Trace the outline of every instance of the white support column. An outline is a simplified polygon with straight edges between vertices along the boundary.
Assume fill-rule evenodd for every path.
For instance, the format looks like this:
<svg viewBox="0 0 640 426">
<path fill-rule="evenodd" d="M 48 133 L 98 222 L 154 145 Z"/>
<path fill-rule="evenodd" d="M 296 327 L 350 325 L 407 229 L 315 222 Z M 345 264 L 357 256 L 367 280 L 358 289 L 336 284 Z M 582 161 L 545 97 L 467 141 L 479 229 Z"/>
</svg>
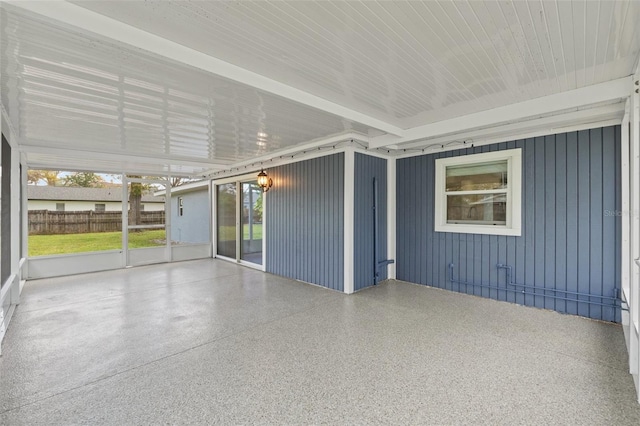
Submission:
<svg viewBox="0 0 640 426">
<path fill-rule="evenodd" d="M 5 111 L 0 102 L 0 109 L 2 110 L 2 114 L 0 117 L 0 135 L 4 135 L 5 132 L 9 132 L 9 127 L 5 123 L 6 118 L 5 117 Z M 2 299 L 0 299 L 0 348 L 1 348 L 1 344 L 4 333 L 3 322 L 2 303 Z M 2 156 L 0 152 L 0 161 L 2 160 Z M 2 267 L 0 262 L 0 273 Z M 0 178 L 2 174 L 0 171 Z M 0 207 L 0 214 L 1 212 L 1 205 Z M 2 284 L 1 282 L 0 287 L 1 289 Z M 8 137 L 8 135 L 4 137 Z M 1 355 L 1 349 L 0 350 Z"/>
<path fill-rule="evenodd" d="M 392 259 L 396 262 L 396 215 L 397 211 L 396 202 L 396 158 L 389 158 L 387 161 L 387 259 Z M 388 264 L 388 279 L 396 279 L 396 263 Z"/>
<path fill-rule="evenodd" d="M 630 99 L 627 103 L 627 109 L 621 125 L 621 241 L 621 292 L 620 296 L 623 300 L 627 301 L 629 297 L 629 289 L 632 264 L 632 259 L 630 253 L 630 237 L 629 233 L 630 227 L 630 196 L 629 187 L 630 183 L 629 150 L 629 111 Z M 628 311 L 621 311 L 621 319 L 625 335 L 627 350 L 629 350 L 629 315 Z"/>
<path fill-rule="evenodd" d="M 128 225 L 129 195 L 129 182 L 126 173 L 122 172 L 122 212 L 121 216 L 122 222 L 121 226 L 122 228 L 122 263 L 123 267 L 129 266 L 128 249 Z"/>
<path fill-rule="evenodd" d="M 3 301 L 1 288 L 3 283 L 0 283 L 0 357 L 2 354 L 2 342 L 6 331 L 5 329 L 4 322 Z M 0 135 L 3 134 L 4 128 L 4 114 L 0 117 Z M 0 102 L 0 107 L 4 113 L 4 111 L 4 110 Z M 0 162 L 2 157 L 0 153 Z M 0 208 L 0 214 L 1 212 L 1 206 Z M 1 263 L 0 266 L 1 269 Z"/>
<path fill-rule="evenodd" d="M 21 202 L 21 210 L 22 232 L 20 237 L 22 240 L 22 249 L 21 258 L 26 259 L 21 270 L 21 280 L 25 280 L 28 275 L 28 236 L 29 232 L 28 209 L 28 199 L 27 188 L 28 170 L 26 158 L 25 154 L 21 152 L 22 175 L 21 178 L 21 183 L 23 190 Z"/>
<path fill-rule="evenodd" d="M 167 182 L 165 188 L 165 236 L 166 240 L 165 253 L 165 261 L 170 263 L 173 259 L 172 247 L 171 222 L 172 211 L 171 206 L 171 176 L 168 176 Z"/>
<path fill-rule="evenodd" d="M 22 177 L 20 171 L 20 165 L 21 155 L 16 143 L 12 146 L 11 163 L 11 254 L 11 275 L 13 278 L 11 293 L 11 304 L 15 305 L 19 303 L 20 289 L 20 262 L 21 256 L 20 243 L 21 239 L 20 226 L 21 217 L 20 210 L 21 197 L 20 196 L 22 181 Z"/>
<path fill-rule="evenodd" d="M 344 287 L 344 293 L 349 294 L 354 293 L 354 224 L 355 219 L 354 208 L 355 186 L 355 150 L 351 147 L 347 147 L 345 151 L 344 166 Z"/>
<path fill-rule="evenodd" d="M 211 207 L 210 226 L 212 246 L 212 258 L 216 258 L 218 249 L 217 244 L 217 231 L 218 233 L 217 224 L 217 190 L 216 186 L 212 180 L 209 181 L 210 195 L 210 203 Z M 265 205 L 263 202 L 263 206 Z"/>
<path fill-rule="evenodd" d="M 20 169 L 21 155 L 17 145 L 17 138 L 4 109 L 0 106 L 2 113 L 0 119 L 0 131 L 5 137 L 11 148 L 10 156 L 11 166 L 8 170 L 2 170 L 2 176 L 10 176 L 10 189 L 9 198 L 11 202 L 9 214 L 11 222 L 10 237 L 9 271 L 3 271 L 8 277 L 6 281 L 0 284 L 0 356 L 1 354 L 1 344 L 15 308 L 19 302 L 20 290 L 20 240 L 21 236 L 20 231 L 20 192 L 22 183 Z M 5 306 L 10 306 L 5 310 Z"/>
<path fill-rule="evenodd" d="M 216 207 L 214 195 L 214 187 L 211 180 L 209 178 L 208 185 L 208 195 L 209 217 L 208 221 L 210 228 L 209 236 L 210 240 L 210 257 L 215 258 L 216 237 L 214 220 Z M 265 235 L 265 230 L 266 226 L 263 226 L 263 239 L 264 241 Z M 263 253 L 265 253 L 265 246 L 263 241 Z M 263 206 L 267 205 L 263 202 Z M 262 223 L 265 223 L 264 218 Z M 263 213 L 263 219 L 264 217 L 264 211 Z"/>
<path fill-rule="evenodd" d="M 630 324 L 629 351 L 630 373 L 637 376 L 640 369 L 639 344 L 640 324 L 640 266 L 636 263 L 640 257 L 640 116 L 639 112 L 640 96 L 637 92 L 640 88 L 635 82 L 639 80 L 639 75 L 635 76 L 630 102 L 629 118 L 630 124 L 630 181 L 629 185 L 630 199 L 630 266 L 629 300 L 628 298 Z M 637 386 L 639 379 L 635 377 Z M 636 390 L 640 396 L 640 389 Z"/>
<path fill-rule="evenodd" d="M 268 209 L 266 208 L 268 199 L 268 193 L 263 191 L 262 196 L 262 242 L 262 261 L 261 270 L 266 272 L 267 268 L 267 244 L 268 232 L 267 223 Z"/>
</svg>

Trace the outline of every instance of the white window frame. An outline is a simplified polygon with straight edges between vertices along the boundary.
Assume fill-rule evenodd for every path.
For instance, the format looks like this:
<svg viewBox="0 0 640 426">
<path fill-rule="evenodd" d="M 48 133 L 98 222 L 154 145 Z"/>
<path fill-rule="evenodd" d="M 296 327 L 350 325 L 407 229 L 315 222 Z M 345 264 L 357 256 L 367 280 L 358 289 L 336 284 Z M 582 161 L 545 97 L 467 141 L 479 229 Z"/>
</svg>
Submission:
<svg viewBox="0 0 640 426">
<path fill-rule="evenodd" d="M 521 182 L 522 162 L 522 150 L 519 148 L 506 150 L 437 159 L 435 161 L 435 232 L 442 232 L 498 235 L 521 236 L 521 206 L 522 186 Z M 506 225 L 468 224 L 455 224 L 447 223 L 447 194 L 445 189 L 446 179 L 446 167 L 498 161 L 507 160 L 508 167 L 507 176 L 507 190 Z"/>
</svg>

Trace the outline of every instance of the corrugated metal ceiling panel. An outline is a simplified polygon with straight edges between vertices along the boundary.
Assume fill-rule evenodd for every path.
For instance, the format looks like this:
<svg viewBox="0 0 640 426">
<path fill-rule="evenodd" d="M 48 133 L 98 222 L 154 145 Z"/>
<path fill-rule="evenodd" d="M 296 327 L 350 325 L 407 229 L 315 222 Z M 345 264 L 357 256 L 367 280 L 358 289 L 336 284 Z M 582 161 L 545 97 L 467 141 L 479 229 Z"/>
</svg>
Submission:
<svg viewBox="0 0 640 426">
<path fill-rule="evenodd" d="M 318 138 L 353 131 L 366 133 L 368 128 L 333 115 L 265 93 L 250 87 L 110 41 L 46 23 L 37 18 L 10 9 L 2 12 L 2 101 L 7 107 L 12 124 L 24 146 L 127 155 L 133 158 L 162 158 L 179 160 L 177 164 L 192 163 L 185 169 L 198 174 L 205 170 L 226 165 Z M 131 160 L 131 167 L 149 167 Z M 63 161 L 69 164 L 73 154 Z M 33 160 L 47 160 L 34 155 Z M 107 160 L 104 167 L 111 167 Z"/>
<path fill-rule="evenodd" d="M 640 2 L 630 1 L 575 2 L 563 1 L 460 1 L 453 2 L 408 2 L 402 1 L 324 2 L 157 2 L 76 2 L 82 6 L 261 74 L 406 128 L 611 80 L 632 74 L 640 49 L 640 34 L 637 29 L 640 18 Z"/>
</svg>

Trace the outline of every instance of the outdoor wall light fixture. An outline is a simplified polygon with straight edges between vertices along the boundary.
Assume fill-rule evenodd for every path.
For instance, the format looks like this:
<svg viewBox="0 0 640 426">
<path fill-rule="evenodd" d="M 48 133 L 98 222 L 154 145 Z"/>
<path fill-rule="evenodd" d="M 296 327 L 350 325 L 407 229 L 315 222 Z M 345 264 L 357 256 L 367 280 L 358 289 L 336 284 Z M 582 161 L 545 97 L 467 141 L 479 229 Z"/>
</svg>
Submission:
<svg viewBox="0 0 640 426">
<path fill-rule="evenodd" d="M 262 188 L 263 192 L 264 193 L 265 193 L 272 187 L 273 183 L 272 179 L 268 177 L 263 168 L 259 174 L 258 173 L 257 179 L 258 185 Z"/>
</svg>

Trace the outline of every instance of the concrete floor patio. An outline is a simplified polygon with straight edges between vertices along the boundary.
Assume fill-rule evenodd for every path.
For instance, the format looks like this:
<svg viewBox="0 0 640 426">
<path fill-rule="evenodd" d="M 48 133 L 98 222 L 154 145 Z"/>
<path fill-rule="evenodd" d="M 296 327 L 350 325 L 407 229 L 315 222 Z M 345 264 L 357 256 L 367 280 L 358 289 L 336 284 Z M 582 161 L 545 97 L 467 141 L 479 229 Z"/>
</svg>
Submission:
<svg viewBox="0 0 640 426">
<path fill-rule="evenodd" d="M 632 378 L 629 374 L 621 326 L 395 281 L 350 296 L 217 260 L 206 259 L 28 282 L 8 331 L 0 364 L 0 424 L 156 424 L 211 423 L 312 424 L 325 423 L 358 424 L 640 424 L 640 406 L 636 401 Z"/>
</svg>

